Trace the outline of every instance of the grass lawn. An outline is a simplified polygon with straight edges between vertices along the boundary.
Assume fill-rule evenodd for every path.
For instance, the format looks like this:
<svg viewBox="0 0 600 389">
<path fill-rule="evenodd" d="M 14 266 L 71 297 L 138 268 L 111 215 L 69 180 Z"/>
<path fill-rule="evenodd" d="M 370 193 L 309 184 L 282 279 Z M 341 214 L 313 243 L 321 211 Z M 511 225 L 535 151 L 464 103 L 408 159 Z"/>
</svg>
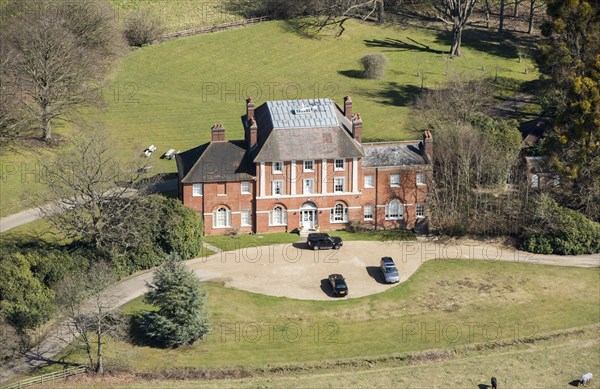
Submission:
<svg viewBox="0 0 600 389">
<path fill-rule="evenodd" d="M 134 371 L 154 371 L 163 369 L 167 360 L 169 368 L 186 367 L 220 368 L 230 366 L 243 366 L 250 369 L 270 366 L 308 364 L 315 365 L 330 361 L 357 358 L 381 358 L 386 356 L 431 349 L 457 348 L 473 343 L 521 340 L 529 337 L 565 329 L 599 323 L 600 269 L 571 268 L 499 262 L 446 260 L 425 262 L 408 281 L 382 293 L 358 299 L 329 301 L 305 301 L 265 296 L 227 288 L 217 284 L 206 284 L 209 292 L 208 309 L 212 316 L 213 331 L 205 341 L 175 349 L 164 350 L 118 342 L 110 342 L 105 349 L 107 365 Z M 124 306 L 125 311 L 134 312 L 143 307 L 141 298 Z M 78 352 L 66 357 L 67 361 L 85 362 L 84 356 Z"/>
<path fill-rule="evenodd" d="M 269 233 L 267 234 L 255 234 L 257 235 L 243 234 L 232 236 L 218 235 L 204 236 L 203 241 L 224 251 L 231 251 L 243 248 L 292 243 L 298 242 L 301 239 L 297 233 Z M 345 241 L 358 240 L 381 241 L 392 240 L 416 240 L 415 234 L 409 231 L 399 230 L 388 231 L 351 232 L 341 231 L 333 231 L 329 232 L 330 235 L 339 236 Z"/>
<path fill-rule="evenodd" d="M 519 388 L 565 388 L 583 372 L 596 371 L 600 357 L 600 340 L 598 336 L 599 326 L 591 326 L 580 332 L 527 344 L 516 344 L 494 349 L 484 349 L 480 350 L 457 348 L 445 354 L 443 360 L 412 360 L 370 363 L 363 360 L 353 366 L 335 366 L 303 371 L 260 374 L 256 377 L 242 379 L 161 381 L 157 382 L 139 381 L 126 377 L 121 381 L 112 377 L 98 380 L 94 377 L 76 378 L 74 383 L 66 382 L 64 388 L 100 388 L 108 384 L 112 387 L 127 388 L 145 388 L 153 384 L 165 388 L 286 388 L 290 387 L 317 388 L 363 387 L 400 388 L 475 388 L 490 384 L 489 378 L 496 375 L 500 388 L 510 387 Z M 599 388 L 597 382 L 590 387 Z"/>
<path fill-rule="evenodd" d="M 175 161 L 157 159 L 168 149 L 185 150 L 209 140 L 211 125 L 222 122 L 227 130 L 226 139 L 243 139 L 240 117 L 245 113 L 245 97 L 252 94 L 257 104 L 276 99 L 313 98 L 332 98 L 339 104 L 347 93 L 353 97 L 354 111 L 362 114 L 364 122 L 363 133 L 366 141 L 402 139 L 416 139 L 421 128 L 413 128 L 409 106 L 422 87 L 434 89 L 447 80 L 446 72 L 493 78 L 497 74 L 509 86 L 537 78 L 536 71 L 525 72 L 525 68 L 534 68 L 530 60 L 519 61 L 515 47 L 495 38 L 495 33 L 470 29 L 464 33 L 462 56 L 451 60 L 444 54 L 449 45 L 447 32 L 430 29 L 406 29 L 396 25 L 375 25 L 350 21 L 344 35 L 339 38 L 327 36 L 317 39 L 309 39 L 293 32 L 283 22 L 269 22 L 245 28 L 186 38 L 134 50 L 116 64 L 102 92 L 106 104 L 101 110 L 86 110 L 81 114 L 94 122 L 103 122 L 114 137 L 114 153 L 124 159 L 154 144 L 158 149 L 151 161 L 154 173 L 171 173 L 176 171 Z M 0 157 L 0 217 L 28 207 L 27 194 L 42 192 L 43 186 L 35 174 L 35 156 L 44 152 L 34 147 Z M 389 59 L 385 78 L 377 81 L 359 78 L 359 59 L 367 53 L 384 53 Z M 173 7 L 192 7 L 194 2 L 173 1 Z M 143 2 L 113 0 L 126 8 Z M 69 137 L 68 130 L 56 124 L 55 133 Z"/>
</svg>

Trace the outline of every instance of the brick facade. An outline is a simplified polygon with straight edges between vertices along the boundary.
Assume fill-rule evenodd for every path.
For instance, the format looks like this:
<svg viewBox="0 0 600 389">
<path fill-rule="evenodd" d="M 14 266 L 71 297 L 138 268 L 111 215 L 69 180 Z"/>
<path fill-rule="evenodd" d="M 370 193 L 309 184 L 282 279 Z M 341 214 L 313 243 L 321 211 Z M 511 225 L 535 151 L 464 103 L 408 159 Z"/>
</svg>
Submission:
<svg viewBox="0 0 600 389">
<path fill-rule="evenodd" d="M 427 185 L 431 175 L 432 141 L 430 133 L 425 132 L 422 140 L 406 142 L 362 143 L 356 139 L 362 135 L 362 119 L 360 119 L 360 131 L 349 130 L 353 140 L 365 150 L 365 157 L 341 158 L 334 154 L 330 158 L 309 160 L 306 165 L 304 160 L 287 160 L 266 162 L 253 162 L 251 168 L 251 178 L 231 179 L 221 181 L 185 182 L 179 163 L 180 175 L 180 198 L 186 206 L 196 210 L 203 216 L 206 234 L 223 234 L 233 229 L 241 233 L 288 232 L 303 228 L 318 228 L 322 231 L 341 229 L 353 220 L 374 228 L 411 228 L 427 222 Z M 373 166 L 376 159 L 368 151 L 376 149 L 399 151 L 407 150 L 421 159 L 409 164 Z M 223 126 L 213 126 L 213 142 L 226 142 Z M 250 97 L 248 101 L 252 115 L 248 121 L 248 129 L 256 131 L 253 102 Z M 347 97 L 341 114 L 351 112 L 351 100 Z M 250 132 L 248 150 L 257 142 L 254 132 Z M 281 171 L 275 170 L 275 162 L 281 165 Z M 371 214 L 364 215 L 371 208 Z M 194 184 L 197 190 L 194 196 Z"/>
</svg>

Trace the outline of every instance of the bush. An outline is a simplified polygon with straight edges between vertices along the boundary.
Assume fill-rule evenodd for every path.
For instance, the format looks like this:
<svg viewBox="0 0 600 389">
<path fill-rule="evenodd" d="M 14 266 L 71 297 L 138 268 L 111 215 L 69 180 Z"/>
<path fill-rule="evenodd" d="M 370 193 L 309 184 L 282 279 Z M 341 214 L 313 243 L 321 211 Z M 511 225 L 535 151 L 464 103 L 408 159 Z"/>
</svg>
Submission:
<svg viewBox="0 0 600 389">
<path fill-rule="evenodd" d="M 362 57 L 361 62 L 363 69 L 363 77 L 369 79 L 382 79 L 385 75 L 385 69 L 388 61 L 386 57 L 382 54 L 369 54 Z"/>
<path fill-rule="evenodd" d="M 600 224 L 587 219 L 584 215 L 576 211 L 561 206 L 547 194 L 542 194 L 534 199 L 530 204 L 530 210 L 531 227 L 525 233 L 521 245 L 522 249 L 536 253 L 545 254 L 577 255 L 584 254 L 600 253 Z"/>
<path fill-rule="evenodd" d="M 163 203 L 163 230 L 160 236 L 162 249 L 166 253 L 176 253 L 184 260 L 193 258 L 201 254 L 202 244 L 203 225 L 201 216 L 193 210 L 184 206 L 178 199 L 166 199 Z"/>
<path fill-rule="evenodd" d="M 147 12 L 136 12 L 128 17 L 126 21 L 124 34 L 130 46 L 141 46 L 150 44 L 161 35 L 163 29 L 159 20 L 153 15 Z"/>
</svg>

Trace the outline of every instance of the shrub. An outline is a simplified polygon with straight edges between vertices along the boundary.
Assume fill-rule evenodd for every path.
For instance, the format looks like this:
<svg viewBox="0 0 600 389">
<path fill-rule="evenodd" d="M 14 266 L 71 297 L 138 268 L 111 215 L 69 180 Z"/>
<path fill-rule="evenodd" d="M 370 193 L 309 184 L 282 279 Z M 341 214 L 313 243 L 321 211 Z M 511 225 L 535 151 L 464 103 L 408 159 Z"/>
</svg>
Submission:
<svg viewBox="0 0 600 389">
<path fill-rule="evenodd" d="M 363 77 L 369 79 L 382 79 L 385 74 L 385 69 L 388 61 L 386 57 L 382 54 L 369 54 L 362 57 L 361 62 L 363 69 Z"/>
<path fill-rule="evenodd" d="M 600 253 L 600 223 L 593 222 L 578 212 L 561 206 L 547 194 L 542 194 L 534 199 L 530 204 L 530 210 L 531 227 L 525 232 L 521 247 L 525 250 L 537 253 L 548 254 L 574 255 Z"/>
<path fill-rule="evenodd" d="M 159 37 L 163 29 L 159 20 L 153 15 L 147 12 L 136 12 L 128 17 L 126 21 L 124 34 L 130 46 L 141 46 L 150 44 Z"/>
<path fill-rule="evenodd" d="M 181 202 L 176 199 L 165 199 L 163 202 L 163 230 L 160 235 L 162 248 L 165 253 L 169 253 L 173 252 L 177 254 L 184 260 L 193 258 L 201 254 L 202 244 L 203 224 L 201 216 L 193 210 L 184 206 Z"/>
</svg>

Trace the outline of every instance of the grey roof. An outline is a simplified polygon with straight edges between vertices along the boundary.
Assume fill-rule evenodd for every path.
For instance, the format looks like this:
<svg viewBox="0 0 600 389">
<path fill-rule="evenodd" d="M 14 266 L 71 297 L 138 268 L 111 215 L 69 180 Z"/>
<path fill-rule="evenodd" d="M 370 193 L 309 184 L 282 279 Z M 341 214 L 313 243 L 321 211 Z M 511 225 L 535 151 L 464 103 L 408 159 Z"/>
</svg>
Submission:
<svg viewBox="0 0 600 389">
<path fill-rule="evenodd" d="M 269 101 L 266 102 L 271 117 L 271 121 L 274 129 L 316 128 L 321 127 L 336 127 L 339 125 L 335 109 L 335 105 L 331 99 L 306 99 L 302 100 L 291 100 Z"/>
<path fill-rule="evenodd" d="M 414 165 L 425 165 L 427 163 L 422 154 L 422 145 L 420 141 L 413 141 L 409 142 L 393 142 L 367 143 L 363 144 L 363 149 L 365 153 L 362 163 L 362 167 L 382 167 L 391 166 Z"/>
<path fill-rule="evenodd" d="M 246 143 L 243 141 L 227 141 L 225 142 L 213 142 L 204 144 L 176 155 L 179 178 L 184 183 L 217 182 L 251 180 L 254 175 L 254 166 L 246 151 Z"/>
<path fill-rule="evenodd" d="M 550 166 L 548 166 L 547 161 L 547 157 L 543 156 L 526 156 L 525 158 L 528 170 L 532 173 L 542 173 L 549 172 L 552 170 Z"/>
<path fill-rule="evenodd" d="M 257 108 L 255 112 L 258 128 L 258 146 L 255 151 L 254 162 L 266 162 L 288 160 L 310 160 L 338 158 L 360 158 L 364 156 L 362 145 L 350 136 L 350 121 L 343 117 L 335 103 L 330 99 L 309 100 L 269 101 Z M 319 109 L 297 115 L 291 111 L 305 107 L 311 104 Z"/>
</svg>

